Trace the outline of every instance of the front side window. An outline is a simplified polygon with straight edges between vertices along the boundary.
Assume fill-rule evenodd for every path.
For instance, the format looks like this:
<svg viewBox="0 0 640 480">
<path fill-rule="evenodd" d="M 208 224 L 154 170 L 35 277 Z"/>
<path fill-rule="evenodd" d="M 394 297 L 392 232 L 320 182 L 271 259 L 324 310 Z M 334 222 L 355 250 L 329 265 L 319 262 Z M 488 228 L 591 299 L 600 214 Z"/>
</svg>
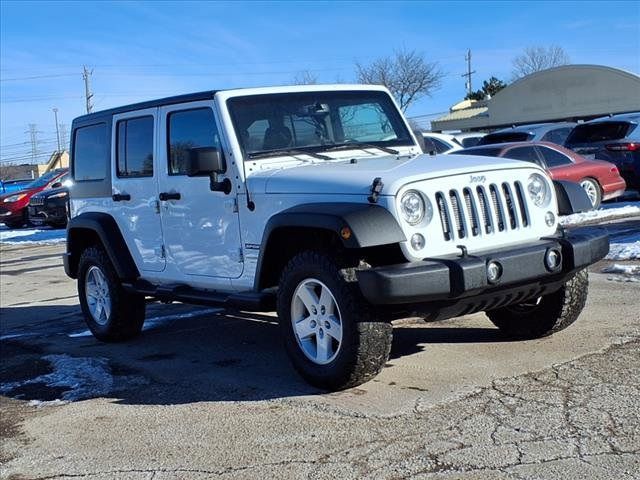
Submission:
<svg viewBox="0 0 640 480">
<path fill-rule="evenodd" d="M 338 91 L 334 92 L 312 92 L 260 95 L 230 98 L 228 105 L 240 145 L 248 158 L 257 158 L 262 154 L 293 149 L 297 150 L 320 151 L 331 146 L 364 143 L 386 146 L 414 145 L 412 138 L 400 114 L 388 95 L 384 92 L 366 91 Z"/>
<path fill-rule="evenodd" d="M 221 152 L 221 143 L 213 112 L 209 107 L 193 109 L 173 112 L 168 115 L 168 167 L 170 175 L 185 175 L 187 171 L 187 165 L 191 148 L 212 147 Z"/>
<path fill-rule="evenodd" d="M 74 133 L 73 162 L 73 175 L 75 181 L 88 181 L 103 180 L 106 176 L 108 170 L 107 166 L 110 160 L 107 126 L 104 122 L 99 124 L 93 125 L 76 129 Z"/>
<path fill-rule="evenodd" d="M 542 155 L 546 163 L 549 168 L 564 166 L 572 164 L 571 159 L 565 155 L 553 149 L 541 146 L 539 148 Z"/>
<path fill-rule="evenodd" d="M 147 116 L 123 120 L 117 122 L 117 148 L 116 152 L 117 160 L 117 174 L 119 178 L 136 177 L 144 177 L 153 176 L 153 136 L 154 118 L 151 116 Z"/>
</svg>

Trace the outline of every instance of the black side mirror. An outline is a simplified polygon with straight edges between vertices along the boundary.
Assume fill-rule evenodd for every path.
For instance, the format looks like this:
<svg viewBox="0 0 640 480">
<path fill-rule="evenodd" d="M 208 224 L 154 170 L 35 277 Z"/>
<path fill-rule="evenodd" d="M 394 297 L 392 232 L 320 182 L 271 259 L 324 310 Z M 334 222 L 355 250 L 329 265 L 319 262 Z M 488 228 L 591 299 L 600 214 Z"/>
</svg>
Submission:
<svg viewBox="0 0 640 480">
<path fill-rule="evenodd" d="M 63 186 L 62 182 L 56 182 L 51 185 L 51 189 L 55 189 L 59 188 Z"/>
<path fill-rule="evenodd" d="M 217 179 L 217 175 L 226 172 L 226 163 L 223 154 L 215 148 L 211 147 L 190 148 L 189 155 L 189 161 L 187 167 L 187 176 L 191 177 L 200 176 L 210 176 L 210 191 L 221 191 L 228 194 L 232 191 L 232 183 L 228 178 L 224 178 L 220 183 Z"/>
<path fill-rule="evenodd" d="M 423 151 L 426 153 L 430 155 L 434 155 L 437 153 L 437 149 L 435 144 L 432 139 L 422 136 L 422 137 L 424 144 Z"/>
<path fill-rule="evenodd" d="M 218 174 L 226 172 L 226 163 L 222 154 L 216 148 L 210 147 L 200 147 L 198 148 L 191 148 L 189 151 L 189 161 L 187 167 L 187 175 L 191 177 L 196 176 L 207 176 L 213 174 Z"/>
</svg>

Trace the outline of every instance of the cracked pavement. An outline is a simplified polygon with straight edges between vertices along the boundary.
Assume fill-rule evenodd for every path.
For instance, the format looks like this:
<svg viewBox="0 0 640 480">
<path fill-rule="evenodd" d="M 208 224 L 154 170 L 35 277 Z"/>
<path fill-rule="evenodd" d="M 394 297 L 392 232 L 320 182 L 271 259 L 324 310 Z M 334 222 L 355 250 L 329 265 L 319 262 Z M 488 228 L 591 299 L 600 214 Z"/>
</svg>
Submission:
<svg viewBox="0 0 640 480">
<path fill-rule="evenodd" d="M 106 346 L 85 335 L 74 294 L 75 286 L 56 266 L 58 246 L 2 249 L 1 335 L 24 335 L 1 340 L 0 384 L 36 379 L 0 396 L 0 477 L 13 480 L 82 478 L 101 479 L 309 478 L 372 479 L 640 479 L 640 297 L 637 283 L 616 282 L 592 273 L 588 305 L 576 324 L 553 337 L 527 342 L 505 342 L 481 313 L 444 323 L 426 324 L 407 319 L 394 327 L 394 344 L 389 364 L 375 380 L 349 391 L 326 394 L 309 387 L 296 376 L 282 352 L 273 316 L 218 313 L 183 305 L 150 304 L 148 317 L 155 319 L 138 341 Z M 33 400 L 55 400 L 73 387 L 44 385 L 38 378 L 58 378 L 58 372 L 48 358 L 65 359 L 60 365 L 93 364 L 94 393 L 85 385 L 74 401 L 39 404 Z M 75 382 L 88 381 L 81 370 L 74 375 Z M 36 261 L 46 269 L 30 270 Z M 9 273 L 24 269 L 20 277 Z"/>
</svg>

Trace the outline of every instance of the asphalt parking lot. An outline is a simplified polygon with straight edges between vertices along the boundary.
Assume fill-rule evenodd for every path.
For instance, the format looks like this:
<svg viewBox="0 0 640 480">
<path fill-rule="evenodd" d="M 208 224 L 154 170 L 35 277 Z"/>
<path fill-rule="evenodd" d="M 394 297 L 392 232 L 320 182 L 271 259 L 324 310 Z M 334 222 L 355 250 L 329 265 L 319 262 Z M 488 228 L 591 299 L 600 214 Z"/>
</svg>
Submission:
<svg viewBox="0 0 640 480">
<path fill-rule="evenodd" d="M 431 325 L 411 318 L 397 323 L 390 363 L 374 381 L 341 393 L 325 393 L 309 387 L 293 372 L 281 347 L 275 317 L 176 304 L 149 303 L 144 335 L 124 344 L 101 344 L 86 333 L 76 298 L 75 283 L 63 275 L 61 264 L 62 245 L 1 245 L 1 340 L 0 397 L 1 477 L 13 480 L 79 478 L 102 479 L 264 478 L 577 479 L 640 479 L 640 283 L 628 277 L 593 272 L 588 305 L 576 325 L 550 338 L 523 342 L 505 341 L 482 313 Z M 633 221 L 622 228 L 635 228 Z"/>
</svg>

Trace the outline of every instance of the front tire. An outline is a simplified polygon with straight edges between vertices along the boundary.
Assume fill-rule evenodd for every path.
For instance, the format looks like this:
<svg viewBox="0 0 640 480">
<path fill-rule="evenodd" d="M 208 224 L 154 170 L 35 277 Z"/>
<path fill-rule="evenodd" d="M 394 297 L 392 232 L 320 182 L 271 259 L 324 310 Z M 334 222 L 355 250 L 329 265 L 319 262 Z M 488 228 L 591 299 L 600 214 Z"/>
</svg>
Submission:
<svg viewBox="0 0 640 480">
<path fill-rule="evenodd" d="M 559 290 L 528 303 L 500 308 L 486 312 L 487 316 L 507 337 L 515 339 L 532 339 L 544 337 L 563 330 L 576 321 L 586 302 L 588 291 L 588 274 L 586 269 L 580 271 Z"/>
<path fill-rule="evenodd" d="M 113 342 L 122 341 L 135 337 L 141 332 L 145 317 L 145 300 L 143 295 L 129 293 L 124 290 L 112 264 L 105 251 L 99 247 L 91 247 L 84 250 L 79 260 L 78 277 L 78 290 L 81 307 L 86 322 L 93 335 L 98 339 L 105 342 Z"/>
<path fill-rule="evenodd" d="M 339 390 L 359 385 L 371 379 L 380 372 L 388 360 L 392 339 L 392 324 L 378 318 L 359 290 L 356 283 L 346 281 L 341 272 L 341 266 L 330 254 L 314 251 L 307 251 L 294 256 L 284 269 L 279 284 L 277 304 L 278 317 L 286 351 L 294 367 L 305 380 L 315 386 L 330 390 Z"/>
</svg>

